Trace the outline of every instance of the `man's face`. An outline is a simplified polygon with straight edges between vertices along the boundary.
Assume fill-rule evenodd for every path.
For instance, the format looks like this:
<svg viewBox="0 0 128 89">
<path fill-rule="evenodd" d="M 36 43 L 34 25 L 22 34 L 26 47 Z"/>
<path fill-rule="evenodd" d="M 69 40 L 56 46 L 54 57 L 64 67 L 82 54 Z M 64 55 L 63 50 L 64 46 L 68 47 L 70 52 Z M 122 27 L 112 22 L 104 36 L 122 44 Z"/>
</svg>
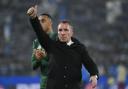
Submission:
<svg viewBox="0 0 128 89">
<path fill-rule="evenodd" d="M 41 26 L 42 26 L 44 31 L 47 32 L 51 29 L 50 28 L 52 25 L 51 19 L 47 16 L 45 15 L 41 15 L 43 16 L 39 16 L 38 18 L 40 22 Z"/>
<path fill-rule="evenodd" d="M 63 42 L 69 42 L 73 34 L 73 32 L 71 26 L 67 23 L 60 23 L 58 26 L 58 36 L 60 41 Z"/>
</svg>

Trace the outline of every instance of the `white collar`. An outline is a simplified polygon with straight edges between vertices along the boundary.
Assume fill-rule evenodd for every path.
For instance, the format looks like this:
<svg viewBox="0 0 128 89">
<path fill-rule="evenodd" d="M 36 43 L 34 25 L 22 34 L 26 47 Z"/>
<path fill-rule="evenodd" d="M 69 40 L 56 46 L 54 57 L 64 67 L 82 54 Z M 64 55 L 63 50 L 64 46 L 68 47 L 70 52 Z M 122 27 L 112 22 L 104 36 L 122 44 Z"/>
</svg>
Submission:
<svg viewBox="0 0 128 89">
<path fill-rule="evenodd" d="M 67 45 L 69 46 L 73 44 L 74 43 L 71 39 L 68 43 L 67 41 Z"/>
</svg>

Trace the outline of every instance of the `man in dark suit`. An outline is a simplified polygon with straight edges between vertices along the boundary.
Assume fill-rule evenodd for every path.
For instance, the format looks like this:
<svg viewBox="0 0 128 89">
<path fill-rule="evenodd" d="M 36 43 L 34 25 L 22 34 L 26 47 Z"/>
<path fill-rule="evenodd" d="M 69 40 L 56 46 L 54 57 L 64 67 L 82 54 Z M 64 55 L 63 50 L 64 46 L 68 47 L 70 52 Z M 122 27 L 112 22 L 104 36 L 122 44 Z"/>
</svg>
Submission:
<svg viewBox="0 0 128 89">
<path fill-rule="evenodd" d="M 58 38 L 57 40 L 53 40 L 44 32 L 46 31 L 41 31 L 45 28 L 42 28 L 38 20 L 37 15 L 37 8 L 33 7 L 32 7 L 30 8 L 29 8 L 28 12 L 27 12 L 30 17 L 30 21 L 34 30 L 41 45 L 45 49 L 47 53 L 49 58 L 48 73 L 48 77 L 46 89 L 80 89 L 81 79 L 81 72 L 82 64 L 83 64 L 90 74 L 90 78 L 92 85 L 93 88 L 95 88 L 97 84 L 98 72 L 97 66 L 96 65 L 88 54 L 84 45 L 77 40 L 73 38 L 73 31 L 72 27 L 68 21 L 61 21 L 58 25 Z"/>
</svg>

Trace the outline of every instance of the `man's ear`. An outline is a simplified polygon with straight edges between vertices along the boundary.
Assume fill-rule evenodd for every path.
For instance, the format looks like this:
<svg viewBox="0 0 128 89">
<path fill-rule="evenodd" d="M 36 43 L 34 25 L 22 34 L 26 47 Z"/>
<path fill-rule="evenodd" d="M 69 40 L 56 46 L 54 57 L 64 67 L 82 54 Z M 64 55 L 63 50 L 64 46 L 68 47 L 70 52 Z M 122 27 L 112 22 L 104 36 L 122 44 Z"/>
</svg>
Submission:
<svg viewBox="0 0 128 89">
<path fill-rule="evenodd" d="M 71 30 L 71 38 L 74 34 L 74 33 L 72 29 Z"/>
</svg>

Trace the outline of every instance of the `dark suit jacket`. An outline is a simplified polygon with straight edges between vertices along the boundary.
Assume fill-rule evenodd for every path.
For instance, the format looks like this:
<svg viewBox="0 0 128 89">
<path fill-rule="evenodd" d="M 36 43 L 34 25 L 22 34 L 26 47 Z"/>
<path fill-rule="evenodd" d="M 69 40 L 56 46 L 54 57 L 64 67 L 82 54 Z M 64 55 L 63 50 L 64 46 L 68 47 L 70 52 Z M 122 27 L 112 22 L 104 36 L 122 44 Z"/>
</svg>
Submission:
<svg viewBox="0 0 128 89">
<path fill-rule="evenodd" d="M 77 40 L 73 38 L 72 37 L 72 41 L 75 42 L 70 46 L 66 45 L 66 43 L 62 42 L 61 42 L 58 40 L 55 41 L 55 40 L 50 39 L 48 35 L 44 32 L 43 32 L 37 17 L 34 19 L 30 19 L 30 21 L 33 27 L 39 41 L 42 46 L 47 52 L 49 57 L 48 78 L 47 85 L 46 89 L 80 89 L 81 77 L 81 72 L 82 64 L 84 65 L 90 74 L 91 75 L 98 75 L 98 70 L 96 65 L 90 57 L 87 52 L 84 45 L 82 44 Z"/>
</svg>

